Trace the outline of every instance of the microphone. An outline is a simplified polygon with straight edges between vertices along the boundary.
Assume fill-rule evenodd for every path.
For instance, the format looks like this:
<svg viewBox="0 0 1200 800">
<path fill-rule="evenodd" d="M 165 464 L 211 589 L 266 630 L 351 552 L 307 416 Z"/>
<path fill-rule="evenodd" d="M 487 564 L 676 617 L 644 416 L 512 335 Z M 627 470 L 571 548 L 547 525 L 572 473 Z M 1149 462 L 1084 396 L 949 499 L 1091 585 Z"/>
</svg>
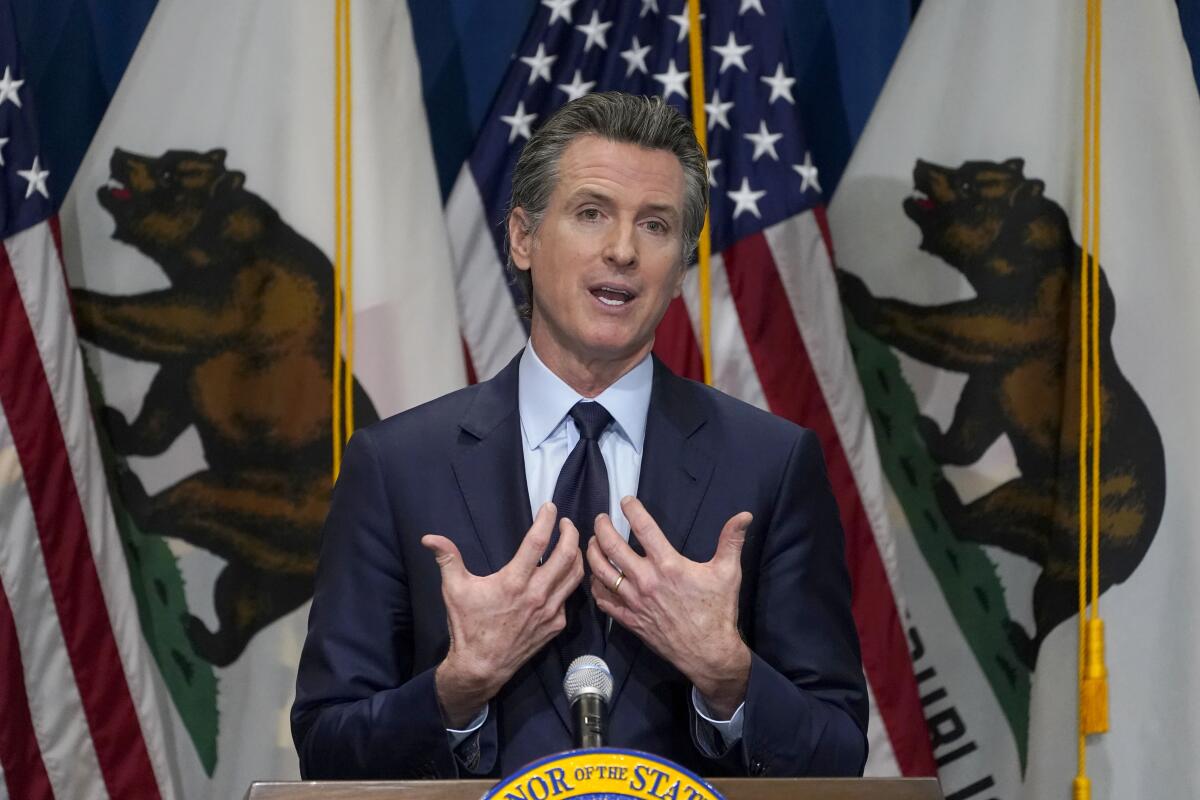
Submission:
<svg viewBox="0 0 1200 800">
<path fill-rule="evenodd" d="M 564 676 L 563 688 L 574 715 L 575 743 L 577 748 L 603 748 L 607 725 L 607 712 L 613 689 L 611 672 L 603 659 L 593 655 L 584 655 L 573 659 Z"/>
</svg>

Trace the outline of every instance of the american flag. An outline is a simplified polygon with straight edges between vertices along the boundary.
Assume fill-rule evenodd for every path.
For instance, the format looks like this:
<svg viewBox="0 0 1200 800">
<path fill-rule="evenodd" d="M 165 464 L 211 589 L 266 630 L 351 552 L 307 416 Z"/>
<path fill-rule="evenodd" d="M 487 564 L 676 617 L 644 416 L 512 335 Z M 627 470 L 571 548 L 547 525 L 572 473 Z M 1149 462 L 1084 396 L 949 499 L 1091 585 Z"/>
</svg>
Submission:
<svg viewBox="0 0 1200 800">
<path fill-rule="evenodd" d="M 17 32 L 9 0 L 0 0 L 0 389 L 0 771 L 0 796 L 34 799 L 60 797 L 154 798 L 160 796 L 158 775 L 166 775 L 162 760 L 152 758 L 147 742 L 155 728 L 143 718 L 153 710 L 148 672 L 136 668 L 145 658 L 137 613 L 106 487 L 63 271 L 53 204 L 47 185 L 50 170 L 39 151 L 33 100 L 18 51 Z"/>
<path fill-rule="evenodd" d="M 795 83 L 785 40 L 783 12 L 778 0 L 718 0 L 701 5 L 711 198 L 713 375 L 716 387 L 814 430 L 822 440 L 831 482 L 839 501 L 854 592 L 853 610 L 860 636 L 872 703 L 868 774 L 933 775 L 934 769 L 899 608 L 895 557 L 884 500 L 884 488 L 872 431 L 846 338 L 833 270 L 820 181 L 796 105 Z M 460 318 L 469 359 L 478 378 L 491 377 L 524 344 L 525 336 L 504 271 L 504 218 L 515 160 L 534 129 L 560 105 L 587 92 L 613 90 L 663 97 L 690 119 L 689 15 L 686 0 L 542 0 L 446 207 L 455 256 Z M 658 330 L 656 353 L 676 371 L 694 379 L 702 377 L 697 334 L 700 303 L 695 270 L 691 270 L 682 299 L 675 302 Z"/>
</svg>

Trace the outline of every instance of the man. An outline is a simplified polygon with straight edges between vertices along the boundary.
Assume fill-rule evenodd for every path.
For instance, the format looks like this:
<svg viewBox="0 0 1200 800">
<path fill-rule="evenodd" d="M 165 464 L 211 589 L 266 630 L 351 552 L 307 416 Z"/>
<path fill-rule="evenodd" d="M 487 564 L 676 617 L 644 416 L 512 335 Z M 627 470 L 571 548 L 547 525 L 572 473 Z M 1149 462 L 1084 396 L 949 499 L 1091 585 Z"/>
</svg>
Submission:
<svg viewBox="0 0 1200 800">
<path fill-rule="evenodd" d="M 705 387 L 676 377 L 650 356 L 656 326 L 681 287 L 685 267 L 699 237 L 708 201 L 706 164 L 689 123 L 661 100 L 592 93 L 561 107 L 532 137 L 515 168 L 508 226 L 510 262 L 530 301 L 530 344 L 496 377 L 362 430 L 349 442 L 327 523 L 291 723 L 305 778 L 464 777 L 506 774 L 538 757 L 572 748 L 571 722 L 561 686 L 565 661 L 585 651 L 604 655 L 614 677 L 607 743 L 657 753 L 705 775 L 860 774 L 865 758 L 866 698 L 836 509 L 814 434 Z"/>
</svg>

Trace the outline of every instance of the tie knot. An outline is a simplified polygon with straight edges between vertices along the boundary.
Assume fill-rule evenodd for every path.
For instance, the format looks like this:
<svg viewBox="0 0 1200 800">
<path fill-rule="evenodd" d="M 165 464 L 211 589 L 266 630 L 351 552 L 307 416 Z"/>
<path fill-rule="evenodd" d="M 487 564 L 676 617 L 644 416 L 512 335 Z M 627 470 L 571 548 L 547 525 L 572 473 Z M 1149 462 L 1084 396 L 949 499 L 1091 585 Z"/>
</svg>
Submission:
<svg viewBox="0 0 1200 800">
<path fill-rule="evenodd" d="M 588 402 L 580 401 L 575 404 L 568 413 L 575 422 L 582 439 L 589 440 L 597 440 L 613 419 L 609 413 L 600 403 L 592 401 Z"/>
</svg>

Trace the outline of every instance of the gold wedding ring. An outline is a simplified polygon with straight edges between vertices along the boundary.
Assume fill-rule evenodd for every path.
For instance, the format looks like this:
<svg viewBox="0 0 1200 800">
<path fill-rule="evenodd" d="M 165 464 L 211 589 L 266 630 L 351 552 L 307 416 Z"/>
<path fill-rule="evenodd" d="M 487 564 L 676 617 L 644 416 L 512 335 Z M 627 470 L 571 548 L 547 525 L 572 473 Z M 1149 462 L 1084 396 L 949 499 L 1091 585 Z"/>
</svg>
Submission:
<svg viewBox="0 0 1200 800">
<path fill-rule="evenodd" d="M 619 572 L 617 577 L 613 584 L 611 589 L 614 594 L 617 592 L 624 578 L 623 572 Z"/>
</svg>

